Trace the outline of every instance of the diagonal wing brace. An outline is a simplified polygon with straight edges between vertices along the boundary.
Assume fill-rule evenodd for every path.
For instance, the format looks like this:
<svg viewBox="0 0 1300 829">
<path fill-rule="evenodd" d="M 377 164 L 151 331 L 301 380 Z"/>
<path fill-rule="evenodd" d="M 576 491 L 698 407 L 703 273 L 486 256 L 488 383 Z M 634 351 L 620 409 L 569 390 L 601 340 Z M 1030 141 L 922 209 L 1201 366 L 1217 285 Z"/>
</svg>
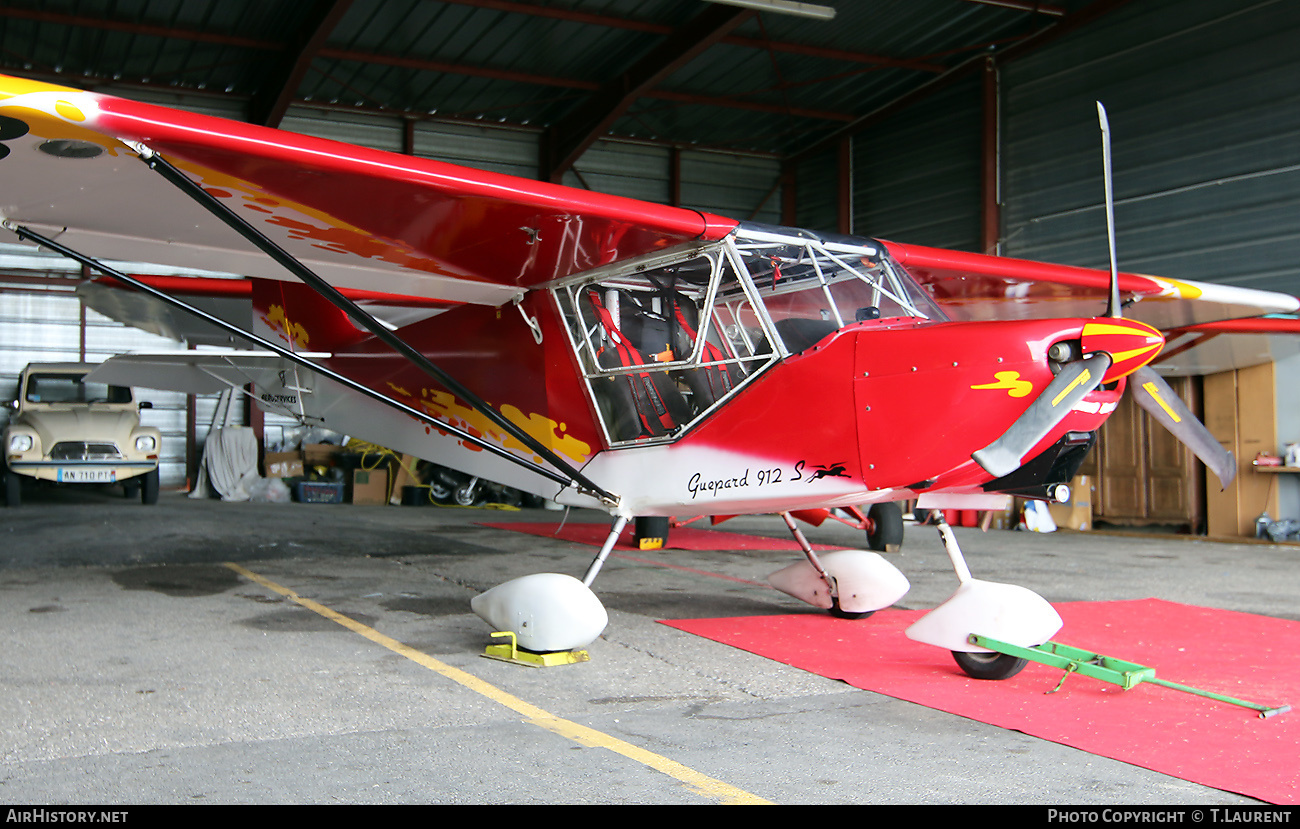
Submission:
<svg viewBox="0 0 1300 829">
<path fill-rule="evenodd" d="M 101 273 L 124 285 L 151 296 L 173 307 L 186 312 L 302 367 L 317 373 L 350 389 L 440 429 L 562 485 L 578 484 L 607 504 L 616 504 L 618 498 L 591 484 L 575 472 L 567 477 L 523 459 L 450 424 L 433 417 L 427 413 L 386 396 L 348 377 L 323 366 L 299 354 L 241 328 L 102 263 L 95 259 L 65 246 L 28 228 L 5 221 L 2 225 L 22 239 L 33 242 Z M 561 462 L 560 467 L 567 471 L 568 467 Z"/>
<path fill-rule="evenodd" d="M 619 499 L 594 483 L 540 442 L 433 363 L 424 355 L 250 224 L 204 190 L 195 182 L 147 146 L 134 142 L 124 142 L 136 152 L 144 163 L 178 189 L 239 234 L 350 317 L 358 324 L 488 418 L 505 432 L 519 441 L 565 475 L 583 491 L 595 496 L 608 505 L 615 505 Z"/>
</svg>

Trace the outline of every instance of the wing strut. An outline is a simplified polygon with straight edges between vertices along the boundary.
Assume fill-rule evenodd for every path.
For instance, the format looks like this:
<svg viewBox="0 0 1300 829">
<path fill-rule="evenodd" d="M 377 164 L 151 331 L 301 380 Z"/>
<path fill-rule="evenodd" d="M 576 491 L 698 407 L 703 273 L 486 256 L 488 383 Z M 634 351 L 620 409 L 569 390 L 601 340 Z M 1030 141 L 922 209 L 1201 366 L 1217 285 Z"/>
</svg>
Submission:
<svg viewBox="0 0 1300 829">
<path fill-rule="evenodd" d="M 598 486 L 540 442 L 433 363 L 424 355 L 242 218 L 236 214 L 187 176 L 147 146 L 133 142 L 124 142 L 138 153 L 144 163 L 295 276 L 315 290 L 358 324 L 488 418 L 500 428 L 558 469 L 583 491 L 612 506 L 618 502 L 617 497 Z"/>
<path fill-rule="evenodd" d="M 616 502 L 617 498 L 592 485 L 582 483 L 584 479 L 562 475 L 507 452 L 501 448 L 424 412 L 386 396 L 350 378 L 187 303 L 145 283 L 27 228 L 4 221 L 4 226 L 22 239 L 30 241 L 102 273 L 112 279 L 190 314 L 348 388 L 433 426 L 564 486 L 576 483 L 591 487 L 591 493 L 602 500 Z"/>
</svg>

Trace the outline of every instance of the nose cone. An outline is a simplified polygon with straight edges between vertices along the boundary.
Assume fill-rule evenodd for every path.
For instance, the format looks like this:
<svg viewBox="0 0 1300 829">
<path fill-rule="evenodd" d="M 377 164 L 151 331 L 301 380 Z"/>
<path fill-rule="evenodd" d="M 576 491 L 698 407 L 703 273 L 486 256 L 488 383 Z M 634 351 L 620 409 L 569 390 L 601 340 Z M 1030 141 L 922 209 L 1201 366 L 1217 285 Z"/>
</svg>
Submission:
<svg viewBox="0 0 1300 829">
<path fill-rule="evenodd" d="M 1141 322 L 1125 319 L 1106 319 L 1087 322 L 1082 330 L 1081 343 L 1084 354 L 1103 352 L 1108 353 L 1113 361 L 1102 382 L 1111 382 L 1127 375 L 1146 365 L 1158 356 L 1165 342 L 1163 335 L 1155 329 Z"/>
</svg>

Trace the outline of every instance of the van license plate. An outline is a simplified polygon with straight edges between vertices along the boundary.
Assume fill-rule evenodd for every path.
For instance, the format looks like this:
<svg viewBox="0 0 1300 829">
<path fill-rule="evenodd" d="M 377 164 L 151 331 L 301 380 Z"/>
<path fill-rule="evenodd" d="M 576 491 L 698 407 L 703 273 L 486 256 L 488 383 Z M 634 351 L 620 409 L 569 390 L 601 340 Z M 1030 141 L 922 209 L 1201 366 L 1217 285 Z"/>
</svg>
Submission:
<svg viewBox="0 0 1300 829">
<path fill-rule="evenodd" d="M 57 478 L 59 482 L 80 483 L 110 483 L 115 482 L 115 470 L 79 469 L 67 469 L 59 468 Z"/>
</svg>

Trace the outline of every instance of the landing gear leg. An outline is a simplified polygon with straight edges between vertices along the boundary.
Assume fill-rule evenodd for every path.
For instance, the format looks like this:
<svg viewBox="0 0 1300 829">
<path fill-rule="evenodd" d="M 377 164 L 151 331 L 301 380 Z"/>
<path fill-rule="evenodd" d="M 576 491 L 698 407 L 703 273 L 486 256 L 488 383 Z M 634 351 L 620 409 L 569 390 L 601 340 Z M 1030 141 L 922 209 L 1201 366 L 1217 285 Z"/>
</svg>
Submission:
<svg viewBox="0 0 1300 829">
<path fill-rule="evenodd" d="M 861 550 L 837 550 L 818 557 L 789 512 L 782 512 L 781 516 L 807 560 L 771 574 L 767 579 L 776 589 L 828 611 L 840 619 L 863 619 L 903 598 L 911 587 L 903 573 L 878 554 Z"/>
<path fill-rule="evenodd" d="M 770 575 L 767 580 L 778 590 L 829 612 L 838 618 L 861 619 L 895 603 L 908 592 L 911 586 L 901 572 L 877 553 L 860 550 L 837 550 L 818 557 L 789 512 L 780 514 L 807 559 Z"/>
<path fill-rule="evenodd" d="M 625 516 L 618 516 L 612 525 L 610 533 L 598 554 L 589 566 L 582 581 L 583 585 L 589 587 L 600 570 L 621 534 L 629 519 Z"/>
<path fill-rule="evenodd" d="M 934 521 L 960 584 L 956 592 L 944 603 L 908 628 L 907 635 L 914 640 L 949 649 L 964 672 L 976 679 L 1006 679 L 1018 673 L 1028 663 L 1025 659 L 971 645 L 968 638 L 972 633 L 988 636 L 1025 647 L 1041 645 L 1060 629 L 1062 621 L 1050 604 L 1033 592 L 1018 586 L 973 579 L 952 529 L 937 510 L 927 517 Z M 1002 635 L 994 634 L 992 630 L 1001 631 Z"/>
<path fill-rule="evenodd" d="M 834 577 L 830 575 L 822 564 L 804 535 L 788 512 L 781 512 L 780 514 L 809 563 L 814 569 L 825 584 L 832 603 L 829 610 L 831 614 L 841 618 L 858 619 L 869 617 L 875 611 L 870 611 L 858 613 L 847 613 L 840 608 L 837 582 Z"/>
</svg>

